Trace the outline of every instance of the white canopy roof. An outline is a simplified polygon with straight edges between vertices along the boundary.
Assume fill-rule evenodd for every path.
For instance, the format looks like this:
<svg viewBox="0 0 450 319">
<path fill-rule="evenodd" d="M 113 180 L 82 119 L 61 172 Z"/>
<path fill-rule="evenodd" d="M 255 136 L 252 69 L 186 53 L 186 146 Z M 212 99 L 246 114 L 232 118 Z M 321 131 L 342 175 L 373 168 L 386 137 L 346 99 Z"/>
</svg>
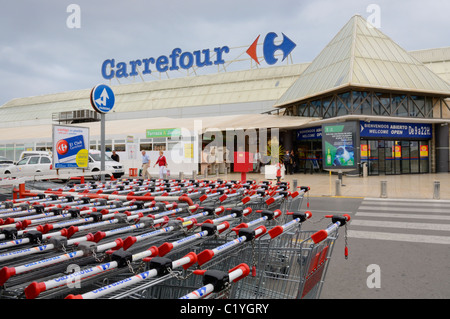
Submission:
<svg viewBox="0 0 450 319">
<path fill-rule="evenodd" d="M 317 119 L 313 118 L 294 117 L 263 114 L 250 114 L 246 115 L 239 115 L 197 118 L 170 118 L 164 117 L 110 121 L 106 121 L 105 126 L 105 133 L 107 137 L 116 136 L 121 136 L 123 140 L 127 135 L 145 138 L 146 130 L 151 129 L 184 128 L 193 133 L 195 129 L 202 133 L 209 131 L 224 131 L 228 129 L 241 129 L 284 128 L 288 129 L 298 128 Z M 0 128 L 0 135 L 3 143 L 14 142 L 19 143 L 29 141 L 50 141 L 52 138 L 52 125 L 39 125 L 35 126 L 4 128 Z M 87 123 L 73 124 L 75 125 L 89 128 L 91 138 L 100 138 L 100 122 L 91 122 Z"/>
</svg>

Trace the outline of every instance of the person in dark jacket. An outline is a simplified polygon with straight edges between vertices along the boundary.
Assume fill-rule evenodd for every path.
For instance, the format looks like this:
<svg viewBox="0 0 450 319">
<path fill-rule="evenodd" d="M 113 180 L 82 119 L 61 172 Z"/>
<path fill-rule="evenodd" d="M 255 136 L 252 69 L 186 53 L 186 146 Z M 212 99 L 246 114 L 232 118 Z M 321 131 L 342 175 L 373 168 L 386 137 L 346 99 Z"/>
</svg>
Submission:
<svg viewBox="0 0 450 319">
<path fill-rule="evenodd" d="M 115 150 L 113 150 L 112 153 L 111 157 L 114 161 L 119 162 L 120 162 L 120 158 L 118 154 L 117 154 Z"/>
</svg>

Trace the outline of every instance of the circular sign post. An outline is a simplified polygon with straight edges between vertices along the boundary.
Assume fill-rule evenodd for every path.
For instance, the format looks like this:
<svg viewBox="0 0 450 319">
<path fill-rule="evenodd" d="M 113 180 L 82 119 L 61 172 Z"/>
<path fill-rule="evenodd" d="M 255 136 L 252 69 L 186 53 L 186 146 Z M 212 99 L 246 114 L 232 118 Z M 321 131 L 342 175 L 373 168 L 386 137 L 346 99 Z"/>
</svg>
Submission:
<svg viewBox="0 0 450 319">
<path fill-rule="evenodd" d="M 111 88 L 104 84 L 99 84 L 92 89 L 90 97 L 92 107 L 99 113 L 103 114 L 107 113 L 113 109 L 115 102 L 115 96 Z"/>
<path fill-rule="evenodd" d="M 101 114 L 101 172 L 105 171 L 105 114 L 109 112 L 113 109 L 115 102 L 115 96 L 111 88 L 104 84 L 99 84 L 92 89 L 90 96 L 90 100 L 91 104 L 95 111 Z M 101 174 L 101 180 L 103 183 L 105 178 L 104 174 Z"/>
</svg>

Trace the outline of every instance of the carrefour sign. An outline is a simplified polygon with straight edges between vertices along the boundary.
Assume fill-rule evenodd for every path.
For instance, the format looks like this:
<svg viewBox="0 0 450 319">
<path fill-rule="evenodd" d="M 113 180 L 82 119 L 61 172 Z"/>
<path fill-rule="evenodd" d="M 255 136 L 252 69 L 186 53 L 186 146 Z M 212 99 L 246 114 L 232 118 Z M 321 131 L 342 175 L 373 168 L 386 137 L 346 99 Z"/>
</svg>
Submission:
<svg viewBox="0 0 450 319">
<path fill-rule="evenodd" d="M 169 54 L 156 57 L 149 57 L 132 60 L 127 62 L 117 61 L 113 58 L 105 60 L 102 64 L 101 71 L 103 78 L 108 80 L 114 78 L 126 78 L 130 76 L 138 76 L 140 69 L 143 76 L 150 74 L 154 71 L 160 72 L 160 73 L 182 69 L 201 68 L 216 65 L 221 65 L 226 63 L 226 55 L 231 51 L 227 45 L 221 47 L 217 47 L 211 50 L 209 49 L 196 50 L 191 52 L 183 50 L 179 48 L 174 48 Z M 270 65 L 275 64 L 278 60 L 274 55 L 280 51 L 283 53 L 283 62 L 297 45 L 285 35 L 282 33 L 282 40 L 281 44 L 275 44 L 275 41 L 278 36 L 275 32 L 270 32 L 265 37 L 263 44 L 263 54 L 265 62 Z M 257 50 L 258 41 L 260 36 L 258 36 L 251 46 L 245 52 L 256 62 L 260 64 L 258 57 Z"/>
</svg>

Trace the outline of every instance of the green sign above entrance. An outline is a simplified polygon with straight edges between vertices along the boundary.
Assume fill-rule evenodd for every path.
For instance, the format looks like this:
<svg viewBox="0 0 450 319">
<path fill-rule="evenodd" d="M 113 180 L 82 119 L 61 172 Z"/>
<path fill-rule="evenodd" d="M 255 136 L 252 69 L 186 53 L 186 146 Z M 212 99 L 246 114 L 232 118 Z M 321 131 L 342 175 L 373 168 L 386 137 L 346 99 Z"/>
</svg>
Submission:
<svg viewBox="0 0 450 319">
<path fill-rule="evenodd" d="M 146 132 L 146 138 L 150 138 L 167 137 L 177 137 L 181 135 L 181 129 L 179 128 L 170 128 L 166 129 L 147 129 Z"/>
</svg>

